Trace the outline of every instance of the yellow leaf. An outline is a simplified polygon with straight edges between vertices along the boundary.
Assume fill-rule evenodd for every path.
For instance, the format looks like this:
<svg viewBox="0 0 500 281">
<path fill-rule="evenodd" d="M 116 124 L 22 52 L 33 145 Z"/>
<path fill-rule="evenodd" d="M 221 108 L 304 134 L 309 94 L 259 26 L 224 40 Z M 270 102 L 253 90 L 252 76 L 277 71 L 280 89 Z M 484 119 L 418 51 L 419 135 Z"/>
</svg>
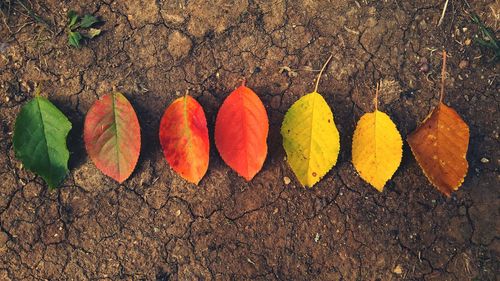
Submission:
<svg viewBox="0 0 500 281">
<path fill-rule="evenodd" d="M 378 191 L 382 192 L 385 184 L 392 176 L 400 165 L 402 154 L 402 139 L 395 125 L 386 113 L 376 110 L 374 112 L 364 114 L 358 122 L 353 138 L 352 151 L 352 161 L 354 166 L 362 178 L 377 189 Z"/>
<path fill-rule="evenodd" d="M 336 163 L 340 147 L 339 140 L 339 133 L 335 125 L 332 112 L 330 108 L 322 96 L 315 91 L 304 96 L 294 103 L 290 108 L 285 115 L 281 130 L 283 138 L 283 145 L 287 155 L 287 160 L 291 168 L 302 185 L 311 187 L 321 179 Z"/>
</svg>

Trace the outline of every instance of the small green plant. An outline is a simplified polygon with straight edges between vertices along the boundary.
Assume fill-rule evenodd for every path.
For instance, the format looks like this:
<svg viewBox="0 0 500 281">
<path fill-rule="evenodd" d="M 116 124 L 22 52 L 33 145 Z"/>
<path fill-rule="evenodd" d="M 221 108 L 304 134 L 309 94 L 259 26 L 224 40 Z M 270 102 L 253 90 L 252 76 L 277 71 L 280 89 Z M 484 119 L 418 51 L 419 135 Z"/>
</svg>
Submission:
<svg viewBox="0 0 500 281">
<path fill-rule="evenodd" d="M 479 16 L 472 12 L 471 17 L 472 22 L 476 24 L 479 28 L 480 33 L 475 40 L 480 46 L 487 48 L 492 50 L 495 54 L 494 58 L 491 60 L 496 61 L 500 60 L 500 43 L 496 37 L 496 36 L 492 29 L 485 25 L 479 17 Z"/>
<path fill-rule="evenodd" d="M 72 10 L 68 12 L 68 22 L 67 26 L 68 42 L 69 45 L 80 49 L 80 44 L 81 40 L 85 37 L 91 39 L 100 34 L 101 30 L 97 28 L 91 27 L 100 22 L 98 18 L 89 14 L 87 14 L 81 17 L 74 11 Z"/>
</svg>

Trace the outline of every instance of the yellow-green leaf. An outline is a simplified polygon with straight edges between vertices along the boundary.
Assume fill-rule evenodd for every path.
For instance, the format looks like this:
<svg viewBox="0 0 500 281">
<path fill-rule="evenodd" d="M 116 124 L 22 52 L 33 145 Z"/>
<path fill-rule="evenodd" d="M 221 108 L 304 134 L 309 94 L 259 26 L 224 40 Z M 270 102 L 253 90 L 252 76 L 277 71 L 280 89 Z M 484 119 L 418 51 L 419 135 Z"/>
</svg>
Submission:
<svg viewBox="0 0 500 281">
<path fill-rule="evenodd" d="M 321 179 L 336 163 L 340 148 L 339 139 L 339 133 L 335 125 L 332 111 L 322 96 L 315 91 L 304 96 L 294 103 L 290 108 L 285 115 L 281 130 L 283 138 L 283 145 L 287 155 L 287 161 L 299 181 L 302 185 L 311 187 Z"/>
<path fill-rule="evenodd" d="M 402 139 L 400 134 L 395 125 L 388 115 L 380 111 L 376 110 L 373 112 L 364 114 L 358 122 L 357 126 L 354 133 L 352 147 L 352 163 L 362 178 L 377 189 L 378 191 L 382 192 L 385 184 L 392 176 L 400 165 L 402 154 Z"/>
</svg>

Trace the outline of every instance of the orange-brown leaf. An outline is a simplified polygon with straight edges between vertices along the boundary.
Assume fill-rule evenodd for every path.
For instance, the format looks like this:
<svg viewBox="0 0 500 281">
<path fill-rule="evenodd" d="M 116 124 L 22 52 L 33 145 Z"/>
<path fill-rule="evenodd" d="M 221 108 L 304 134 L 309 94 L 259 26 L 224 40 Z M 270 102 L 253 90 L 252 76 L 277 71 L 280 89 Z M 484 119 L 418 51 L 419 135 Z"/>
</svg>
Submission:
<svg viewBox="0 0 500 281">
<path fill-rule="evenodd" d="M 456 111 L 440 102 L 439 104 L 433 111 L 415 131 L 408 136 L 407 140 L 417 161 L 427 177 L 434 186 L 443 193 L 449 196 L 451 192 L 457 190 L 463 182 L 468 170 L 468 164 L 466 157 L 469 140 L 469 128 Z"/>
</svg>

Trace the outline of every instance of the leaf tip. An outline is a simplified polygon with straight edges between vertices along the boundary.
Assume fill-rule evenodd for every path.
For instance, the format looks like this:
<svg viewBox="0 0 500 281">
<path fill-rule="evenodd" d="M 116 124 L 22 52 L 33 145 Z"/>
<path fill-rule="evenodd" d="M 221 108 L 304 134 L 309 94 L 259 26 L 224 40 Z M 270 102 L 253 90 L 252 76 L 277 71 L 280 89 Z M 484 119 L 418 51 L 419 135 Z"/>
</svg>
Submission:
<svg viewBox="0 0 500 281">
<path fill-rule="evenodd" d="M 57 183 L 51 182 L 46 180 L 48 179 L 44 179 L 44 180 L 47 184 L 48 187 L 50 191 L 56 190 L 59 185 L 59 183 Z"/>
<path fill-rule="evenodd" d="M 384 189 L 385 185 L 385 183 L 381 184 L 373 183 L 371 184 L 378 192 L 382 193 Z"/>
<path fill-rule="evenodd" d="M 242 177 L 248 182 L 250 182 L 253 178 L 254 177 L 244 176 Z"/>
<path fill-rule="evenodd" d="M 258 171 L 253 173 L 252 173 L 248 171 L 246 173 L 242 173 L 239 171 L 236 172 L 242 177 L 248 182 L 249 182 L 254 178 Z"/>
<path fill-rule="evenodd" d="M 120 184 L 124 184 L 123 183 L 128 177 L 127 178 L 119 177 L 111 177 Z"/>
<path fill-rule="evenodd" d="M 195 174 L 197 175 L 192 174 L 188 174 L 179 170 L 180 169 L 174 169 L 173 167 L 173 170 L 185 180 L 195 185 L 199 185 L 199 183 L 202 179 L 206 173 L 206 169 L 205 172 L 202 174 Z"/>
</svg>

